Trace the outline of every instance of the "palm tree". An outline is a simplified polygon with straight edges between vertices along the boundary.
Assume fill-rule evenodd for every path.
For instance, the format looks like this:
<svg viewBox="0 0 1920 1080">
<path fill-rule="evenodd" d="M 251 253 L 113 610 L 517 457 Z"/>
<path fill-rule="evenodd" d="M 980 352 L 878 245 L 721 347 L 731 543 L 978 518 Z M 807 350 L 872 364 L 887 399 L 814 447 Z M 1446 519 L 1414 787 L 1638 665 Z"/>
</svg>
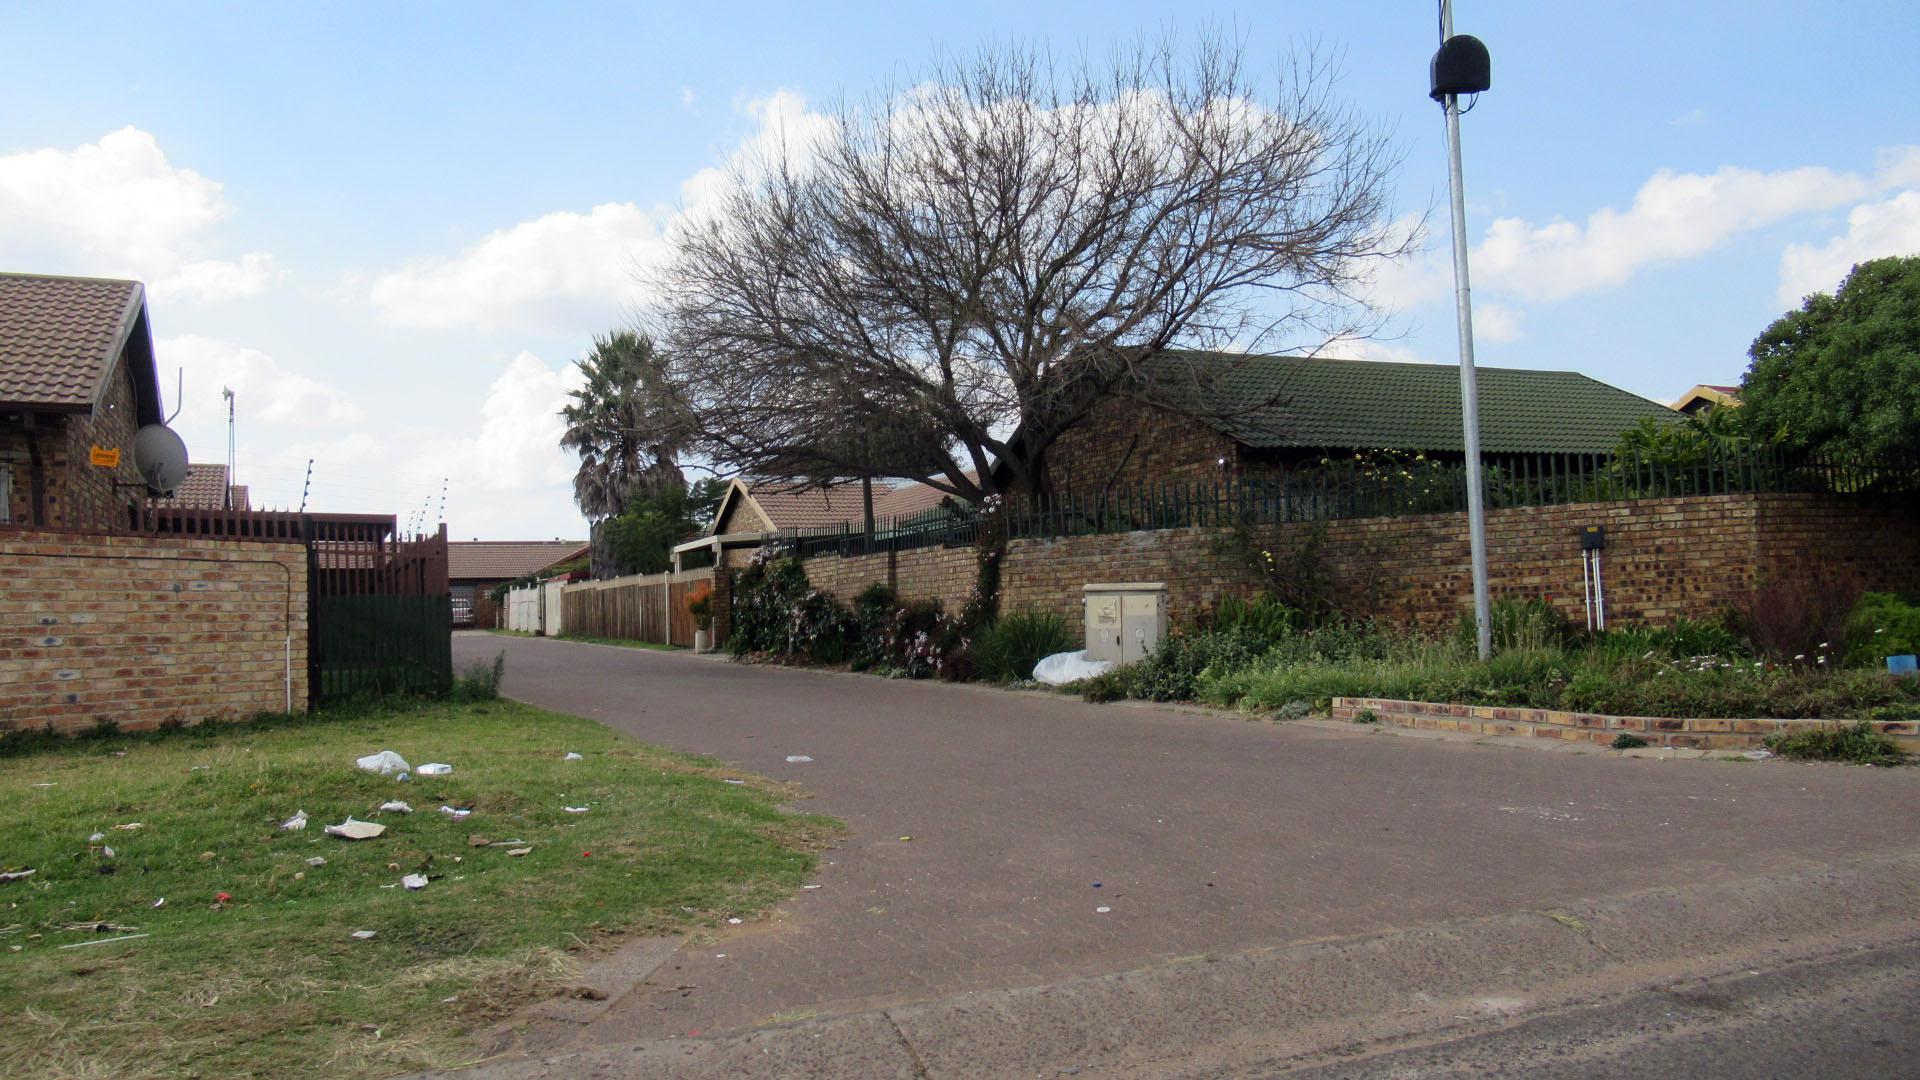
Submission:
<svg viewBox="0 0 1920 1080">
<path fill-rule="evenodd" d="M 621 513 L 636 495 L 685 485 L 676 458 L 687 436 L 686 413 L 668 380 L 667 363 L 648 336 L 628 329 L 595 338 L 591 352 L 578 363 L 586 384 L 568 393 L 573 400 L 561 410 L 567 424 L 560 446 L 579 453 L 581 460 L 574 482 L 575 500 L 589 520 L 596 523 Z"/>
</svg>

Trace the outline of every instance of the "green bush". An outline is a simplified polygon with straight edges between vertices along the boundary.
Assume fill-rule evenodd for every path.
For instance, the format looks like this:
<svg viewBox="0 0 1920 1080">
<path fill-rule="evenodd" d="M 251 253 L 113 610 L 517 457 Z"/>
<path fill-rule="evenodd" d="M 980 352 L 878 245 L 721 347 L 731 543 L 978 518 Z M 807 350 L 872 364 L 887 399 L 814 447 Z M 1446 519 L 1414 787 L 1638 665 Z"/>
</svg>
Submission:
<svg viewBox="0 0 1920 1080">
<path fill-rule="evenodd" d="M 1766 746 L 1781 756 L 1801 760 L 1834 761 L 1883 766 L 1900 765 L 1906 763 L 1906 755 L 1892 740 L 1875 729 L 1870 722 L 1862 720 L 1850 725 L 1835 725 L 1769 736 L 1764 741 Z"/>
<path fill-rule="evenodd" d="M 1117 666 L 1099 675 L 1070 684 L 1069 688 L 1077 690 L 1087 702 L 1102 703 L 1137 697 L 1138 664 Z"/>
<path fill-rule="evenodd" d="M 853 630 L 853 617 L 826 595 L 812 588 L 800 560 L 790 558 L 753 563 L 736 578 L 733 613 L 734 621 L 728 647 L 735 657 L 764 653 L 825 663 L 843 662 Z"/>
<path fill-rule="evenodd" d="M 1059 614 L 1051 612 L 1019 612 L 1002 618 L 972 643 L 971 656 L 981 678 L 995 682 L 1012 682 L 1030 679 L 1035 665 L 1047 656 L 1066 651 L 1071 647 L 1071 638 L 1065 621 Z"/>
<path fill-rule="evenodd" d="M 1648 740 L 1637 734 L 1623 732 L 1616 735 L 1610 744 L 1612 749 L 1621 750 L 1643 748 L 1649 745 Z"/>
<path fill-rule="evenodd" d="M 460 676 L 454 679 L 448 692 L 448 697 L 455 702 L 479 702 L 499 699 L 499 688 L 503 677 L 506 658 L 503 649 L 491 661 L 477 660 L 468 665 Z"/>
<path fill-rule="evenodd" d="M 1139 664 L 1134 695 L 1153 701 L 1174 701 L 1193 700 L 1198 694 L 1200 681 L 1206 676 L 1223 674 L 1249 666 L 1270 648 L 1269 641 L 1250 628 L 1242 627 L 1237 629 L 1168 636 L 1149 658 Z"/>
<path fill-rule="evenodd" d="M 1863 594 L 1849 616 L 1845 661 L 1851 666 L 1881 666 L 1886 656 L 1920 653 L 1920 607 L 1892 594 L 1871 592 Z"/>
<path fill-rule="evenodd" d="M 1659 658 L 1677 660 L 1705 656 L 1728 658 L 1751 658 L 1752 647 L 1717 619 L 1704 621 L 1679 618 L 1669 627 L 1642 627 L 1614 628 L 1592 636 L 1592 645 L 1612 661 Z"/>
<path fill-rule="evenodd" d="M 1500 597 L 1491 604 L 1489 612 L 1492 645 L 1496 652 L 1561 647 L 1571 643 L 1575 636 L 1575 629 L 1567 617 L 1545 600 L 1536 598 Z M 1463 645 L 1476 650 L 1477 628 L 1472 613 L 1462 612 L 1456 626 L 1456 634 Z"/>
<path fill-rule="evenodd" d="M 1295 609 L 1264 592 L 1248 598 L 1228 597 L 1221 600 L 1213 612 L 1209 629 L 1219 632 L 1240 632 L 1268 642 L 1276 642 L 1304 628 L 1305 618 Z"/>
</svg>

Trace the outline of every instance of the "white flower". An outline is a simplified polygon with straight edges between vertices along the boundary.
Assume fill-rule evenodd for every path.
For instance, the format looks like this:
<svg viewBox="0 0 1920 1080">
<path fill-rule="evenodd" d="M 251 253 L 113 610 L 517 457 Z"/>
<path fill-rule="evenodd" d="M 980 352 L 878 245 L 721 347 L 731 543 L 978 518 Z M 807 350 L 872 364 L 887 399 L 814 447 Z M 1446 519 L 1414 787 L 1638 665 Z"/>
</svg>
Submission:
<svg viewBox="0 0 1920 1080">
<path fill-rule="evenodd" d="M 1821 642 L 1818 647 L 1823 650 L 1828 647 L 1829 643 L 1825 642 Z"/>
<path fill-rule="evenodd" d="M 1796 654 L 1793 659 L 1797 661 L 1805 660 L 1806 657 L 1805 654 Z"/>
<path fill-rule="evenodd" d="M 1821 656 L 1817 658 L 1817 664 L 1824 664 L 1827 662 L 1827 658 L 1825 656 Z"/>
</svg>

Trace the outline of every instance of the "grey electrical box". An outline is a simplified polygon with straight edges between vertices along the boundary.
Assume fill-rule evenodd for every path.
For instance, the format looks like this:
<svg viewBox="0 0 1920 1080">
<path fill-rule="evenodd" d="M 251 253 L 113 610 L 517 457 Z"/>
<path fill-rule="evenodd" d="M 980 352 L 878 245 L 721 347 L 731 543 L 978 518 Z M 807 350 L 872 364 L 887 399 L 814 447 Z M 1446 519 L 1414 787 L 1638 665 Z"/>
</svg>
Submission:
<svg viewBox="0 0 1920 1080">
<path fill-rule="evenodd" d="M 1144 659 L 1157 649 L 1166 634 L 1167 622 L 1166 584 L 1157 582 L 1092 584 L 1083 586 L 1083 602 L 1085 606 L 1086 653 L 1089 660 L 1107 660 L 1117 664 L 1132 663 Z"/>
</svg>

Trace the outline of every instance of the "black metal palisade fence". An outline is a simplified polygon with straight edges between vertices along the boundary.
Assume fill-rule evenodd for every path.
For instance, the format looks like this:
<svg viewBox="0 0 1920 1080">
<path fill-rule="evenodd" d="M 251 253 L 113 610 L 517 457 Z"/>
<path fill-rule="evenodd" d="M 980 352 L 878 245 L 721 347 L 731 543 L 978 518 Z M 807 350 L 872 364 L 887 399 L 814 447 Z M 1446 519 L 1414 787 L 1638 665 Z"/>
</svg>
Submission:
<svg viewBox="0 0 1920 1080">
<path fill-rule="evenodd" d="M 1039 538 L 1186 527 L 1219 527 L 1456 512 L 1467 509 L 1465 471 L 1459 463 L 1392 457 L 1328 461 L 1260 475 L 1123 487 L 1101 492 L 1065 492 L 1011 501 L 1005 515 L 1008 538 Z M 1486 506 L 1495 508 L 1739 493 L 1825 493 L 1861 496 L 1920 495 L 1920 463 L 1913 460 L 1813 458 L 1770 449 L 1736 445 L 1682 458 L 1603 454 L 1504 456 L 1482 470 Z M 979 513 L 962 503 L 895 517 L 876 517 L 870 540 L 859 523 L 791 531 L 782 537 L 794 555 L 844 554 L 970 544 L 978 537 Z"/>
</svg>

